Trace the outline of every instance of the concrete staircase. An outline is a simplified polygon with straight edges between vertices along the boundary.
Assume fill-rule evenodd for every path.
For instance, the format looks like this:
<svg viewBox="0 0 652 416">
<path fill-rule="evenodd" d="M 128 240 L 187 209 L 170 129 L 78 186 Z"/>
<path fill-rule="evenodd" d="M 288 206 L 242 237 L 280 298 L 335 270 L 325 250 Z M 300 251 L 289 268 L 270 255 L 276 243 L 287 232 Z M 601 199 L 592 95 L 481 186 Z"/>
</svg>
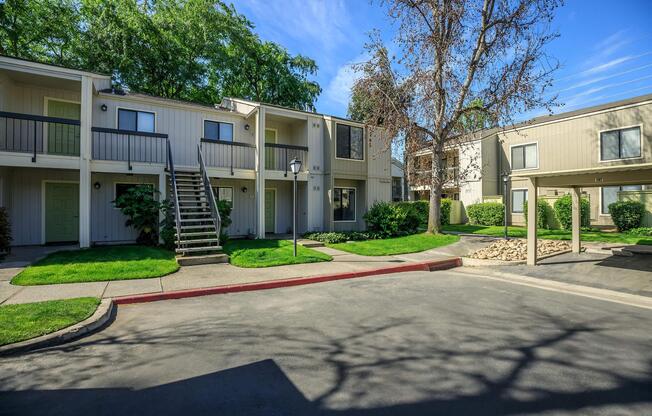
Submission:
<svg viewBox="0 0 652 416">
<path fill-rule="evenodd" d="M 200 172 L 186 171 L 175 171 L 176 187 L 174 191 L 178 206 L 179 218 L 175 218 L 179 223 L 180 234 L 176 233 L 177 243 L 176 253 L 179 254 L 178 260 L 181 265 L 189 265 L 228 262 L 228 256 L 222 253 L 222 248 L 219 244 L 219 234 L 218 223 L 212 212 L 206 190 L 202 176 Z M 171 175 L 169 184 L 174 187 Z"/>
</svg>

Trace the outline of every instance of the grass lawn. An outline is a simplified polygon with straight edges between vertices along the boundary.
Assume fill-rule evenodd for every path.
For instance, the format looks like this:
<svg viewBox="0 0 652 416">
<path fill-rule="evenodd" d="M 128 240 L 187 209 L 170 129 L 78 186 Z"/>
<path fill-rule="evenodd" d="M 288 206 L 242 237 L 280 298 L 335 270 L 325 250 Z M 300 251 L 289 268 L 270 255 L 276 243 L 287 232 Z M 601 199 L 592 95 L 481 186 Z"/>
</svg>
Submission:
<svg viewBox="0 0 652 416">
<path fill-rule="evenodd" d="M 652 245 L 652 237 L 636 236 L 624 233 L 592 231 L 581 231 L 581 239 L 584 241 L 612 243 L 640 244 L 647 245 Z M 504 226 L 459 225 L 449 225 L 442 228 L 446 231 L 451 231 L 494 236 L 504 236 Z M 571 232 L 563 230 L 544 230 L 538 230 L 538 237 L 542 239 L 559 240 L 571 240 Z M 527 229 L 524 227 L 511 226 L 507 228 L 509 237 L 524 238 L 527 236 Z"/>
<path fill-rule="evenodd" d="M 0 346 L 25 340 L 53 332 L 64 328 L 86 319 L 94 313 L 100 302 L 98 298 L 87 297 L 73 299 L 39 302 L 24 304 L 0 306 Z"/>
<path fill-rule="evenodd" d="M 402 237 L 374 240 L 358 241 L 345 243 L 329 244 L 327 246 L 340 250 L 356 254 L 368 256 L 378 256 L 400 254 L 418 252 L 451 244 L 459 241 L 459 236 L 440 234 L 436 235 L 423 233 L 425 234 L 416 234 Z"/>
<path fill-rule="evenodd" d="M 36 285 L 134 279 L 159 277 L 174 272 L 180 269 L 173 252 L 156 247 L 138 246 L 108 246 L 77 250 L 56 252 L 28 267 L 12 279 L 12 283 L 18 285 Z"/>
<path fill-rule="evenodd" d="M 298 245 L 297 250 L 297 257 L 293 257 L 293 246 L 292 242 L 284 240 L 273 240 L 269 239 L 261 240 L 239 240 L 230 240 L 224 245 L 223 249 L 230 257 L 230 263 L 238 267 L 255 268 L 306 263 L 323 262 L 332 260 L 332 257 L 328 255 L 309 248 Z"/>
</svg>

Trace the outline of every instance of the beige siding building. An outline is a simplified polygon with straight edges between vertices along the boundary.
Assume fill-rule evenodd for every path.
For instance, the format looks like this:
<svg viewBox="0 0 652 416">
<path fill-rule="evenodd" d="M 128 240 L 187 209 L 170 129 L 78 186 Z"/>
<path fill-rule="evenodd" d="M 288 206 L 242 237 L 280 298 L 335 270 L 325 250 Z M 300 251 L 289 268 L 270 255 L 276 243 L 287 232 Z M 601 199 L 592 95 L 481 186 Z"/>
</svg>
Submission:
<svg viewBox="0 0 652 416">
<path fill-rule="evenodd" d="M 363 215 L 372 203 L 391 200 L 390 151 L 378 148 L 364 126 L 353 121 L 233 98 L 213 106 L 208 106 L 113 90 L 109 76 L 0 56 L 0 205 L 8 208 L 15 245 L 78 242 L 83 248 L 93 244 L 134 242 L 136 232 L 125 226 L 125 218 L 111 201 L 136 184 L 148 184 L 158 192 L 159 198 L 183 198 L 183 184 L 170 188 L 171 172 L 178 171 L 181 181 L 192 182 L 201 170 L 200 153 L 214 198 L 232 203 L 232 223 L 226 231 L 233 236 L 254 236 L 261 238 L 292 232 L 293 175 L 288 164 L 296 157 L 303 165 L 298 175 L 298 231 L 365 229 Z M 207 205 L 201 196 L 196 202 Z"/>
</svg>

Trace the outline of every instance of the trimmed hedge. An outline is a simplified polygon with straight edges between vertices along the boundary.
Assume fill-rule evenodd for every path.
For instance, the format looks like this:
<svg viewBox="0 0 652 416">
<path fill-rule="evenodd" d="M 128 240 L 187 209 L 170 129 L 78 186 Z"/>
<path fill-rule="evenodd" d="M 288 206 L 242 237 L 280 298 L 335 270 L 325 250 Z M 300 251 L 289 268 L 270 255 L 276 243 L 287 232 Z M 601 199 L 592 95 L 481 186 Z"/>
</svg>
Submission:
<svg viewBox="0 0 652 416">
<path fill-rule="evenodd" d="M 429 201 L 425 200 L 420 200 L 416 201 L 406 201 L 395 203 L 398 205 L 406 209 L 410 209 L 415 210 L 419 218 L 419 222 L 420 226 L 427 226 L 429 214 Z M 447 198 L 441 198 L 441 225 L 449 225 L 450 221 L 451 200 Z"/>
<path fill-rule="evenodd" d="M 416 233 L 420 224 L 420 219 L 416 209 L 411 207 L 385 202 L 376 202 L 368 211 L 364 216 L 368 230 L 386 237 L 405 235 Z"/>
<path fill-rule="evenodd" d="M 609 205 L 608 209 L 614 223 L 621 232 L 640 227 L 645 213 L 645 205 L 636 201 L 618 201 Z"/>
<path fill-rule="evenodd" d="M 570 230 L 572 227 L 572 198 L 570 194 L 567 194 L 555 201 L 554 206 L 555 215 L 563 229 Z M 590 204 L 587 198 L 580 198 L 581 223 L 581 227 L 590 227 Z"/>
<path fill-rule="evenodd" d="M 311 232 L 303 235 L 304 238 L 329 244 L 334 244 L 349 241 L 360 241 L 383 238 L 380 234 L 369 232 L 360 232 L 353 231 L 349 232 Z"/>
<path fill-rule="evenodd" d="M 549 229 L 550 225 L 548 221 L 548 213 L 553 209 L 548 202 L 540 198 L 537 202 L 537 228 L 542 229 Z M 526 200 L 524 203 L 524 215 L 527 224 L 528 216 L 528 204 Z"/>
<path fill-rule="evenodd" d="M 640 227 L 636 228 L 633 228 L 629 230 L 628 229 L 628 234 L 638 236 L 652 236 L 652 227 Z"/>
<path fill-rule="evenodd" d="M 486 203 L 480 203 L 469 205 L 466 209 L 467 214 L 470 223 L 474 225 L 497 226 L 504 225 L 504 203 L 488 202 Z"/>
</svg>

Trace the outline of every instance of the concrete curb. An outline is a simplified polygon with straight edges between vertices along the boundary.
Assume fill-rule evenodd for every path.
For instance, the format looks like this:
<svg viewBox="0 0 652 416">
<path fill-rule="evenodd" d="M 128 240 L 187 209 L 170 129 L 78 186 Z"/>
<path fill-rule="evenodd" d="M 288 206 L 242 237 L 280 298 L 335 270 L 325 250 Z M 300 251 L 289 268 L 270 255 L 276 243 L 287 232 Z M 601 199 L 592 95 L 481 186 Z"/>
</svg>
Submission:
<svg viewBox="0 0 652 416">
<path fill-rule="evenodd" d="M 114 304 L 111 299 L 102 299 L 95 312 L 87 319 L 55 332 L 38 337 L 0 347 L 0 356 L 24 352 L 62 344 L 81 337 L 102 327 L 110 321 L 114 310 Z"/>
<path fill-rule="evenodd" d="M 473 267 L 459 269 L 458 272 L 479 277 L 547 290 L 559 293 L 563 293 L 626 305 L 646 309 L 652 309 L 652 297 L 630 294 L 613 290 L 598 288 L 576 284 L 557 281 L 511 273 L 499 272 L 489 269 L 485 269 Z"/>
<path fill-rule="evenodd" d="M 173 291 L 168 292 L 123 296 L 113 298 L 113 302 L 117 305 L 151 302 L 158 301 L 230 293 L 280 288 L 339 280 L 413 271 L 429 271 L 444 270 L 462 266 L 462 259 L 458 257 L 449 259 L 427 262 L 421 262 L 362 271 L 304 277 L 239 284 Z"/>
</svg>

